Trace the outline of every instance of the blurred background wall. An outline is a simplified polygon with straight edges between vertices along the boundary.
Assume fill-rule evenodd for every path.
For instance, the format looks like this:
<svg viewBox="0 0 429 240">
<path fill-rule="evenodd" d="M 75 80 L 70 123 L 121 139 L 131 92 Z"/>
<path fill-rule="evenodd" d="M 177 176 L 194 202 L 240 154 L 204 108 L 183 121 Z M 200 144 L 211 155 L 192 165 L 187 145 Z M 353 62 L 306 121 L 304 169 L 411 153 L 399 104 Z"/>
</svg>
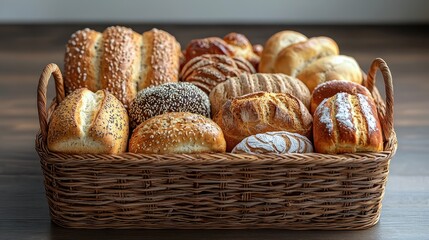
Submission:
<svg viewBox="0 0 429 240">
<path fill-rule="evenodd" d="M 67 1 L 49 0 L 0 0 L 0 23 L 70 23 L 89 22 L 100 23 L 119 22 L 142 23 L 206 23 L 275 24 L 279 23 L 288 24 L 412 24 L 429 23 L 429 0 L 265 0 L 163 0 L 155 1 L 139 0 L 71 0 Z"/>
</svg>

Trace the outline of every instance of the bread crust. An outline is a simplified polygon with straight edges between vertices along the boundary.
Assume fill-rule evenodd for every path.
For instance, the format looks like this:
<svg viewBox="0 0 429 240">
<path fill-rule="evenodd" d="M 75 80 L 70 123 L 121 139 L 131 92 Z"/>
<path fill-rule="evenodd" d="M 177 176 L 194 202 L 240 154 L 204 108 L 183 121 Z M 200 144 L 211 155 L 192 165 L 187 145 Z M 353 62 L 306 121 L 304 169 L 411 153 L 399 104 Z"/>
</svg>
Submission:
<svg viewBox="0 0 429 240">
<path fill-rule="evenodd" d="M 328 81 L 335 80 L 345 80 L 359 84 L 362 84 L 363 79 L 362 72 L 361 68 L 354 58 L 348 56 L 340 55 L 334 55 L 321 58 L 308 65 L 303 71 L 301 71 L 297 78 L 304 82 L 310 91 L 311 93 L 318 85 Z"/>
<path fill-rule="evenodd" d="M 129 127 L 128 126 L 128 116 L 126 111 L 121 102 L 106 90 L 101 90 L 94 94 L 86 88 L 82 88 L 73 92 L 65 98 L 55 110 L 50 119 L 47 139 L 49 151 L 74 154 L 83 154 L 87 153 L 94 154 L 116 154 L 125 152 L 127 147 Z"/>
<path fill-rule="evenodd" d="M 234 147 L 246 137 L 260 133 L 275 131 L 287 131 L 297 133 L 307 137 L 311 137 L 312 123 L 312 118 L 308 110 L 300 100 L 290 94 L 284 93 L 277 93 L 257 92 L 238 97 L 232 100 L 228 100 L 214 118 L 214 121 L 222 128 L 227 145 L 227 151 L 231 151 Z"/>
<path fill-rule="evenodd" d="M 300 80 L 283 74 L 261 74 L 263 73 L 249 74 L 244 73 L 237 77 L 230 78 L 224 82 L 217 85 L 211 92 L 209 96 L 211 105 L 212 115 L 213 117 L 222 107 L 226 101 L 246 94 L 262 91 L 278 93 L 289 93 L 297 97 L 309 110 L 311 96 L 307 87 Z"/>
<path fill-rule="evenodd" d="M 274 67 L 275 61 L 279 52 L 283 49 L 289 46 L 289 45 L 307 40 L 306 36 L 298 32 L 287 30 L 276 33 L 271 36 L 267 41 L 264 46 L 263 50 L 261 54 L 261 58 L 259 66 L 259 73 L 275 73 Z"/>
<path fill-rule="evenodd" d="M 222 131 L 219 126 L 210 119 L 197 114 L 185 112 L 174 112 L 172 113 L 166 113 L 149 119 L 142 123 L 133 132 L 129 144 L 129 151 L 133 153 L 175 154 L 180 153 L 197 153 L 220 152 L 225 152 L 226 145 Z"/>
<path fill-rule="evenodd" d="M 274 72 L 279 73 L 283 73 L 295 77 L 307 66 L 318 59 L 324 57 L 339 54 L 339 49 L 337 43 L 331 38 L 321 36 L 323 37 L 315 37 L 311 38 L 306 41 L 292 44 L 287 47 L 282 49 L 278 54 L 274 66 Z"/>
<path fill-rule="evenodd" d="M 330 98 L 323 100 L 314 113 L 314 123 L 313 134 L 314 144 L 316 152 L 332 154 L 363 152 L 377 152 L 383 150 L 383 145 L 382 130 L 374 101 L 362 94 L 353 95 L 346 93 L 338 93 Z"/>
</svg>

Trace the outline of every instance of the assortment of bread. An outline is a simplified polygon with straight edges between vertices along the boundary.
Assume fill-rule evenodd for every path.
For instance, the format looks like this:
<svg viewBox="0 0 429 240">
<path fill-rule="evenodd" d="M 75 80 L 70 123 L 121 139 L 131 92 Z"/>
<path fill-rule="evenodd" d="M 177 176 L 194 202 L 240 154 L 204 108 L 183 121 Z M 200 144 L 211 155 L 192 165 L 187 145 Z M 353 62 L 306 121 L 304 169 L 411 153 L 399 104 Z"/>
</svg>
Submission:
<svg viewBox="0 0 429 240">
<path fill-rule="evenodd" d="M 220 153 L 225 152 L 262 154 L 309 153 L 313 152 L 333 154 L 383 150 L 382 130 L 372 95 L 363 84 L 364 74 L 354 58 L 340 54 L 339 46 L 333 39 L 323 36 L 310 38 L 300 33 L 287 30 L 275 34 L 263 45 L 253 45 L 243 34 L 231 33 L 222 38 L 212 37 L 192 40 L 182 52 L 179 44 L 173 36 L 164 31 L 155 29 L 139 34 L 128 28 L 113 25 L 102 33 L 88 29 L 80 30 L 73 34 L 66 47 L 64 70 L 64 83 L 67 96 L 57 107 L 50 118 L 48 134 L 48 147 L 51 151 L 72 154 L 91 153 L 117 154 L 125 152 L 152 154 L 203 153 Z"/>
</svg>

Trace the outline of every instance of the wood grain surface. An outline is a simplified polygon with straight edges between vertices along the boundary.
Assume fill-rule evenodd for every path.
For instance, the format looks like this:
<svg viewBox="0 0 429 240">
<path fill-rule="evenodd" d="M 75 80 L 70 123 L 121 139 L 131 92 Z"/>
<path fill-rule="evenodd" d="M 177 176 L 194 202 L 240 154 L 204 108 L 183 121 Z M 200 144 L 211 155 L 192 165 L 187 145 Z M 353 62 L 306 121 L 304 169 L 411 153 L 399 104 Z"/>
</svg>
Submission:
<svg viewBox="0 0 429 240">
<path fill-rule="evenodd" d="M 191 39 L 212 36 L 221 36 L 233 31 L 246 34 L 253 43 L 263 43 L 271 34 L 284 29 L 290 29 L 301 32 L 308 36 L 329 36 L 337 41 L 343 54 L 355 57 L 364 70 L 367 70 L 372 60 L 377 57 L 384 58 L 391 68 L 395 90 L 395 128 L 399 143 L 396 155 L 391 162 L 389 177 L 380 222 L 370 229 L 355 231 L 293 231 L 266 229 L 260 230 L 86 230 L 67 229 L 51 224 L 47 203 L 44 193 L 43 180 L 39 159 L 34 149 L 35 136 L 39 128 L 36 109 L 36 88 L 40 72 L 47 63 L 54 62 L 62 66 L 66 42 L 73 31 L 87 27 L 102 31 L 107 25 L 1 25 L 0 30 L 0 185 L 0 239 L 244 239 L 248 240 L 255 239 L 429 239 L 429 62 L 429 28 L 425 26 L 306 26 L 224 25 L 220 26 L 200 25 L 126 25 L 138 32 L 143 32 L 153 27 L 163 29 L 175 35 L 184 48 Z M 53 98 L 53 86 L 49 87 L 48 100 Z"/>
</svg>

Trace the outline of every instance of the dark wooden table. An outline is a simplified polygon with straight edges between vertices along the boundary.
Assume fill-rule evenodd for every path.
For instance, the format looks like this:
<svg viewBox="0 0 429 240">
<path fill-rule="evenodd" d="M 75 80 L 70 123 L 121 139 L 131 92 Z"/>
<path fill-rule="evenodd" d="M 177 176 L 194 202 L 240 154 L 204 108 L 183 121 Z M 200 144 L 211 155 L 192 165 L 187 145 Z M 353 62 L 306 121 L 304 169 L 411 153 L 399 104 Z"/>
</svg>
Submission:
<svg viewBox="0 0 429 240">
<path fill-rule="evenodd" d="M 235 31 L 246 34 L 253 43 L 263 43 L 272 34 L 283 29 L 293 29 L 309 36 L 327 35 L 338 41 L 342 54 L 354 56 L 363 68 L 367 70 L 374 57 L 383 57 L 388 63 L 393 73 L 395 90 L 395 126 L 399 143 L 397 154 L 391 162 L 390 172 L 380 222 L 370 229 L 357 231 L 294 231 L 265 229 L 261 230 L 86 230 L 66 229 L 51 223 L 43 186 L 43 179 L 38 157 L 34 149 L 35 135 L 39 128 L 36 109 L 36 88 L 40 72 L 47 63 L 53 62 L 62 65 L 65 44 L 71 33 L 86 26 L 101 31 L 107 26 L 97 25 L 86 25 L 18 26 L 0 25 L 0 233 L 0 239 L 183 239 L 379 239 L 429 239 L 429 44 L 429 28 L 425 26 L 258 26 L 251 25 L 239 26 L 128 25 L 138 32 L 143 32 L 154 26 L 169 31 L 185 46 L 191 39 L 209 36 L 222 36 L 228 32 Z M 51 85 L 49 100 L 53 95 L 53 89 Z"/>
</svg>

